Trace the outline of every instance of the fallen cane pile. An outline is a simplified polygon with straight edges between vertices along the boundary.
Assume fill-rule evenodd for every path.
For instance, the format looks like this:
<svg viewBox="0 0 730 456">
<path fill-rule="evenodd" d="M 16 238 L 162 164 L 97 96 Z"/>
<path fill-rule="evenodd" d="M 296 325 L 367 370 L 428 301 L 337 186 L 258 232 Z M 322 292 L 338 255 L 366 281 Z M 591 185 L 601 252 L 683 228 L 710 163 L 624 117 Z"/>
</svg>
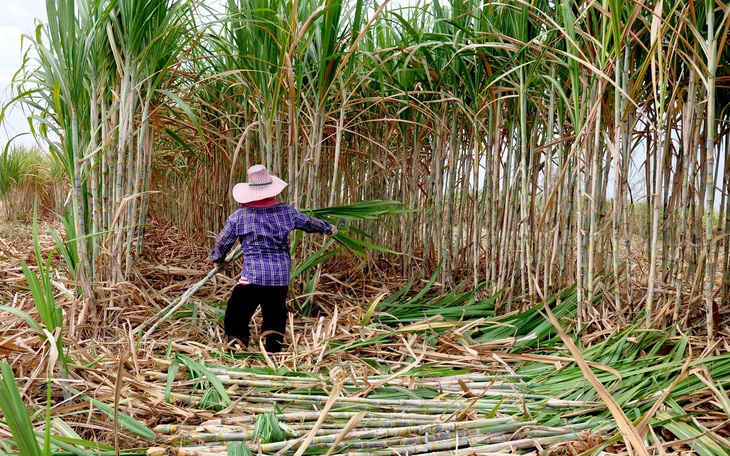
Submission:
<svg viewBox="0 0 730 456">
<path fill-rule="evenodd" d="M 559 442 L 579 440 L 586 435 L 586 424 L 561 427 L 541 426 L 522 412 L 543 403 L 547 398 L 519 391 L 526 386 L 513 376 L 491 376 L 459 375 L 444 378 L 402 377 L 372 389 L 373 384 L 379 384 L 386 379 L 347 377 L 342 370 L 332 384 L 326 379 L 264 375 L 211 367 L 210 371 L 225 385 L 237 412 L 244 412 L 243 416 L 210 420 L 194 425 L 159 425 L 154 430 L 167 444 L 148 449 L 148 456 L 176 455 L 186 456 L 224 455 L 230 452 L 248 449 L 254 454 L 283 454 L 290 451 L 312 454 L 429 454 L 490 453 L 539 449 Z M 264 442 L 255 429 L 259 421 L 268 419 L 267 426 L 279 426 L 285 437 L 282 441 Z M 185 381 L 178 384 L 171 396 L 181 403 L 198 403 L 203 397 L 190 389 L 181 393 L 183 384 L 191 386 L 191 382 Z M 386 399 L 387 391 L 404 389 L 404 383 L 421 396 L 433 395 L 432 399 L 402 399 Z M 147 372 L 149 378 L 160 378 L 166 374 Z"/>
</svg>

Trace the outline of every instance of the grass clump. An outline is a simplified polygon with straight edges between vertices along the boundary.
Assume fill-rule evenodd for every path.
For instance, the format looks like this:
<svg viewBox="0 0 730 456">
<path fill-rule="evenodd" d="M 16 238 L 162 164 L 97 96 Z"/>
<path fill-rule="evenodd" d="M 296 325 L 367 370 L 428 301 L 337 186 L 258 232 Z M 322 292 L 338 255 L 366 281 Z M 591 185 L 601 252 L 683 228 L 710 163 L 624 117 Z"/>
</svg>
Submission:
<svg viewBox="0 0 730 456">
<path fill-rule="evenodd" d="M 61 193 L 64 182 L 60 168 L 51 155 L 46 153 L 36 146 L 16 145 L 5 147 L 0 156 L 0 213 L 4 220 L 14 220 L 29 221 L 26 217 L 33 212 L 34 199 L 38 198 L 41 208 L 57 212 L 63 202 Z"/>
</svg>

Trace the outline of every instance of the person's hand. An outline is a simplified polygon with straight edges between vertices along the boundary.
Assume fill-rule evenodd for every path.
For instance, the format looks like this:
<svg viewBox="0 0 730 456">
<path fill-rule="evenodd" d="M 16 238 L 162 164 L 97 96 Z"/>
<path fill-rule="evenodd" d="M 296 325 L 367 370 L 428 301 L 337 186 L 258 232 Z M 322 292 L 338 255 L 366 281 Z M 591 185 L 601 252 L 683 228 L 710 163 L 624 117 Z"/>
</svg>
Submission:
<svg viewBox="0 0 730 456">
<path fill-rule="evenodd" d="M 335 236 L 339 231 L 340 227 L 344 226 L 346 224 L 345 223 L 344 219 L 340 218 L 341 219 L 338 219 L 337 223 L 333 225 L 331 224 L 330 232 L 328 234 L 332 236 Z"/>
</svg>

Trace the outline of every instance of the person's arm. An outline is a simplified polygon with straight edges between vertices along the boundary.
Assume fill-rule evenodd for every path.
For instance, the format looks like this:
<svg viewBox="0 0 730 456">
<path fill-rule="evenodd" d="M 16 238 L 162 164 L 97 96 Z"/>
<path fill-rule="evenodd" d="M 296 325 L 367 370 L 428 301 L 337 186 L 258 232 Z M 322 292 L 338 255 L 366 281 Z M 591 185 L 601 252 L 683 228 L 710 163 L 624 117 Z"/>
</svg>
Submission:
<svg viewBox="0 0 730 456">
<path fill-rule="evenodd" d="M 224 227 L 217 237 L 215 247 L 211 253 L 211 259 L 213 263 L 220 263 L 224 261 L 228 252 L 235 243 L 237 238 L 236 222 L 235 215 L 229 216 Z"/>
<path fill-rule="evenodd" d="M 295 228 L 310 233 L 316 232 L 333 235 L 336 234 L 337 227 L 323 220 L 308 216 L 296 211 L 295 216 Z"/>
</svg>

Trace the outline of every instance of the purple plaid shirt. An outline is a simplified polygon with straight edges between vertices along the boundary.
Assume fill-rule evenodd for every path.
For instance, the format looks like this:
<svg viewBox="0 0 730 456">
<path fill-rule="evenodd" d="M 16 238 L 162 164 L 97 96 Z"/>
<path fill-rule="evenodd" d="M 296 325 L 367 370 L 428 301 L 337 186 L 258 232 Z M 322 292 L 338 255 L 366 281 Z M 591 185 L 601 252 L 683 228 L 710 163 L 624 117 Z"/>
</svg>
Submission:
<svg viewBox="0 0 730 456">
<path fill-rule="evenodd" d="M 290 205 L 280 203 L 273 206 L 264 208 L 241 207 L 228 217 L 226 224 L 216 239 L 216 245 L 211 254 L 211 259 L 215 262 L 223 259 L 238 239 L 241 244 L 244 258 L 241 277 L 246 279 L 249 283 L 268 286 L 288 286 L 290 282 L 290 267 L 291 263 L 288 239 L 288 232 L 299 229 L 309 233 L 315 232 L 326 233 L 331 232 L 332 225 L 322 220 L 302 214 Z"/>
</svg>

